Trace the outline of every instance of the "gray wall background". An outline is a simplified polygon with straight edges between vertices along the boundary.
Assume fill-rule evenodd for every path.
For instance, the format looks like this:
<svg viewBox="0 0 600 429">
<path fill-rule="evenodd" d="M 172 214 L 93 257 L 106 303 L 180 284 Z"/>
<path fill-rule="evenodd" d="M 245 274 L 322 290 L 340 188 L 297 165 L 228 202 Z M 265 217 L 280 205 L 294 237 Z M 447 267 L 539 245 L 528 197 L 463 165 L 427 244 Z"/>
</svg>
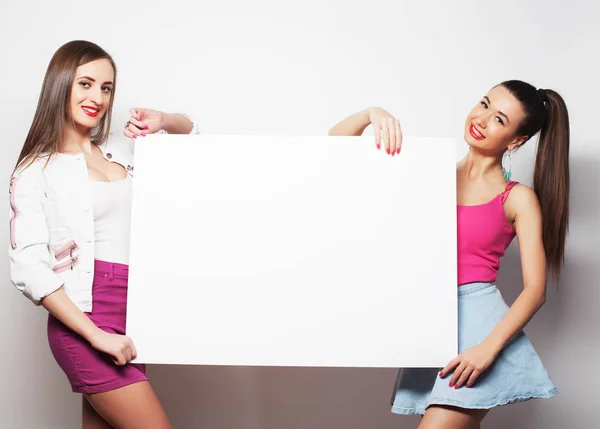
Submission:
<svg viewBox="0 0 600 429">
<path fill-rule="evenodd" d="M 55 49 L 69 40 L 81 38 L 96 42 L 113 54 L 120 70 L 113 129 L 118 133 L 130 107 L 140 106 L 173 111 L 187 111 L 198 119 L 204 133 L 323 135 L 339 118 L 370 105 L 382 105 L 401 119 L 405 135 L 461 137 L 466 113 L 492 85 L 513 77 L 530 81 L 535 85 L 558 90 L 566 99 L 571 115 L 572 214 L 566 265 L 560 282 L 549 282 L 548 302 L 526 329 L 561 393 L 554 399 L 512 405 L 493 411 L 482 427 L 489 429 L 511 428 L 547 429 L 596 427 L 600 317 L 596 307 L 600 301 L 598 244 L 600 240 L 600 138 L 598 132 L 598 59 L 600 6 L 594 1 L 505 1 L 500 3 L 424 1 L 420 2 L 373 0 L 369 2 L 313 1 L 294 3 L 270 1 L 168 2 L 123 3 L 112 0 L 92 5 L 74 1 L 58 0 L 39 4 L 2 2 L 0 37 L 2 96 L 0 106 L 1 146 L 0 169 L 8 198 L 8 178 L 32 119 L 46 66 Z M 391 415 L 389 401 L 395 375 L 394 369 L 175 367 L 150 367 L 150 377 L 176 428 L 308 429 L 415 428 L 419 418 Z M 0 427 L 14 429 L 78 428 L 81 400 L 71 390 L 47 348 L 44 310 L 32 306 L 8 282 L 8 258 L 0 258 L 0 339 Z M 523 287 L 516 241 L 505 256 L 498 284 L 510 303 Z M 536 143 L 531 142 L 513 158 L 514 179 L 530 184 Z M 0 241 L 8 246 L 8 219 L 0 232 Z M 464 145 L 457 146 L 457 158 L 464 154 Z M 398 327 L 398 343 L 402 341 L 402 327 Z"/>
</svg>

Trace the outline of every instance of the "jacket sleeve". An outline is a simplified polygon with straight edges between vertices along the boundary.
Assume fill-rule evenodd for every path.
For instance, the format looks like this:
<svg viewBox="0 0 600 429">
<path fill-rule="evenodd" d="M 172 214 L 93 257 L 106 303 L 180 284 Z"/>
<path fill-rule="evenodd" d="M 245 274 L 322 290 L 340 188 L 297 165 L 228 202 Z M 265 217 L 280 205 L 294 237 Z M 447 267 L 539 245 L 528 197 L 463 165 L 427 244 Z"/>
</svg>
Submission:
<svg viewBox="0 0 600 429">
<path fill-rule="evenodd" d="M 49 250 L 49 232 L 43 203 L 45 198 L 44 183 L 44 177 L 39 164 L 35 163 L 12 176 L 9 189 L 10 209 L 9 225 L 10 231 L 9 257 L 10 261 L 10 276 L 12 284 L 36 305 L 40 305 L 42 299 L 58 289 L 63 285 L 63 281 L 51 268 L 51 260 Z"/>
</svg>

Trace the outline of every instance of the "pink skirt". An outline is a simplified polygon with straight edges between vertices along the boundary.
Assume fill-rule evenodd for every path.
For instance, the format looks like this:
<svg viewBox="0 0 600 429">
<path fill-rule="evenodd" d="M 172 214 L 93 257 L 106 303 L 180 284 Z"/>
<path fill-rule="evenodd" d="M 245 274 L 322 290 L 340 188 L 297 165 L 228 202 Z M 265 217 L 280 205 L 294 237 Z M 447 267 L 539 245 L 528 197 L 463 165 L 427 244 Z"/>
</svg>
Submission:
<svg viewBox="0 0 600 429">
<path fill-rule="evenodd" d="M 103 392 L 119 388 L 136 382 L 147 381 L 145 364 L 127 364 L 123 366 L 119 366 L 114 363 L 109 355 L 96 350 L 85 340 L 51 315 L 49 315 L 47 329 L 49 346 L 57 362 L 67 377 L 74 392 L 87 394 Z M 95 272 L 92 291 L 93 301 L 92 313 L 84 313 L 100 328 L 108 333 L 125 334 L 128 275 L 128 266 L 121 264 L 95 260 Z"/>
</svg>

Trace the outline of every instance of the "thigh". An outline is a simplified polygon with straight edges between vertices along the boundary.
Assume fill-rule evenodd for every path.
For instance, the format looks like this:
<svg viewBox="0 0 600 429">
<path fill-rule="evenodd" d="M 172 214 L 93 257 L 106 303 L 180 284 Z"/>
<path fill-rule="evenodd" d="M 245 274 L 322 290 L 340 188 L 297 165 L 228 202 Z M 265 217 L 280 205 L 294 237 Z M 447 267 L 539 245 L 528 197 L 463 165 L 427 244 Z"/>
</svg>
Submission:
<svg viewBox="0 0 600 429">
<path fill-rule="evenodd" d="M 478 429 L 482 420 L 487 414 L 488 410 L 476 410 L 445 406 L 430 406 L 426 411 L 417 429 Z"/>
<path fill-rule="evenodd" d="M 112 425 L 105 421 L 95 410 L 84 396 L 82 396 L 82 429 L 114 429 Z"/>
<path fill-rule="evenodd" d="M 101 416 L 116 429 L 170 429 L 172 428 L 161 404 L 154 392 L 148 381 L 141 381 L 113 390 L 105 392 L 86 395 L 87 399 L 97 412 Z"/>
</svg>

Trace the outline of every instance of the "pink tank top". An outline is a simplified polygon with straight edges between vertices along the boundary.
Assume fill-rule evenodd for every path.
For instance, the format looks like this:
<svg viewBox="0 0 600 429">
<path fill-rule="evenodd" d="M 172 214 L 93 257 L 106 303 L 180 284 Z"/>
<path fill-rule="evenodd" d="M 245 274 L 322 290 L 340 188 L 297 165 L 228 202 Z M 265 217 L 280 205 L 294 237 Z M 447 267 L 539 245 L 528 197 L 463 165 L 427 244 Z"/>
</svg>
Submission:
<svg viewBox="0 0 600 429">
<path fill-rule="evenodd" d="M 511 190 L 518 182 L 510 181 L 503 192 L 487 203 L 473 206 L 467 206 L 457 205 L 458 277 L 458 285 L 476 282 L 495 282 L 500 265 L 499 260 L 517 233 L 506 218 L 503 206 Z"/>
</svg>

